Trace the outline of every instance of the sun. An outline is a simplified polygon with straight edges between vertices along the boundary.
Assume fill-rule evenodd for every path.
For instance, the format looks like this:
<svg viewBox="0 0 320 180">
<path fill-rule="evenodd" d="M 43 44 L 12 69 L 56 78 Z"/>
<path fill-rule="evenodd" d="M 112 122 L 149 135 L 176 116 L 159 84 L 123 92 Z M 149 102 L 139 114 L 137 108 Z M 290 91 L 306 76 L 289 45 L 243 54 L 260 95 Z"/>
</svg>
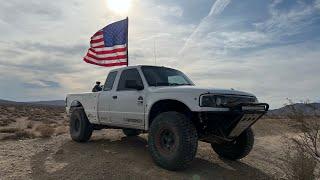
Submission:
<svg viewBox="0 0 320 180">
<path fill-rule="evenodd" d="M 127 13 L 131 5 L 132 1 L 133 0 L 106 0 L 107 4 L 107 6 L 108 8 L 116 13 L 123 14 L 123 13 Z"/>
</svg>

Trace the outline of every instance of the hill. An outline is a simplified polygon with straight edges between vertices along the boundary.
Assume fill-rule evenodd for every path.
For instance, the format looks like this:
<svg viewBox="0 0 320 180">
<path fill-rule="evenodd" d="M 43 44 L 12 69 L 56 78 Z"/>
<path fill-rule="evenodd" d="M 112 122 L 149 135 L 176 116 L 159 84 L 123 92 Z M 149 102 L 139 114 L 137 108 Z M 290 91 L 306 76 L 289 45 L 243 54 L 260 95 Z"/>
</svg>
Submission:
<svg viewBox="0 0 320 180">
<path fill-rule="evenodd" d="M 63 106 L 65 105 L 65 101 L 63 100 L 53 100 L 49 101 L 42 101 L 26 102 L 27 103 L 28 103 L 36 105 L 42 105 L 57 106 Z"/>
<path fill-rule="evenodd" d="M 278 109 L 271 110 L 266 114 L 270 117 L 281 117 L 290 115 L 293 111 L 294 109 L 297 112 L 307 116 L 311 116 L 315 114 L 318 115 L 320 115 L 320 103 L 312 103 L 308 104 L 300 103 L 295 103 L 297 104 L 287 105 Z"/>
<path fill-rule="evenodd" d="M 19 102 L 7 100 L 0 99 L 0 106 L 2 103 L 2 105 L 6 104 L 13 105 L 25 105 L 23 104 L 30 105 L 37 105 L 54 106 L 64 106 L 65 104 L 64 100 L 59 100 L 43 101 L 37 101 L 23 102 Z"/>
</svg>

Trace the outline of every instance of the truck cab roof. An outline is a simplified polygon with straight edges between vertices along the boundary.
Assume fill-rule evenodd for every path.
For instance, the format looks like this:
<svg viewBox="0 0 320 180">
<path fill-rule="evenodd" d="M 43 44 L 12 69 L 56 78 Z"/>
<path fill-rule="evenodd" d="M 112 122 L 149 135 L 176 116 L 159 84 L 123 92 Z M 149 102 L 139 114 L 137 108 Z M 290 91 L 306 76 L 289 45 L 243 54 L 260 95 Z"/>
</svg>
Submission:
<svg viewBox="0 0 320 180">
<path fill-rule="evenodd" d="M 114 69 L 113 68 L 110 72 L 116 71 L 120 71 L 126 69 L 136 68 L 147 67 L 159 67 L 168 68 L 170 67 L 161 66 L 147 65 L 136 65 L 132 66 L 128 66 Z M 170 69 L 172 69 L 171 67 Z"/>
</svg>

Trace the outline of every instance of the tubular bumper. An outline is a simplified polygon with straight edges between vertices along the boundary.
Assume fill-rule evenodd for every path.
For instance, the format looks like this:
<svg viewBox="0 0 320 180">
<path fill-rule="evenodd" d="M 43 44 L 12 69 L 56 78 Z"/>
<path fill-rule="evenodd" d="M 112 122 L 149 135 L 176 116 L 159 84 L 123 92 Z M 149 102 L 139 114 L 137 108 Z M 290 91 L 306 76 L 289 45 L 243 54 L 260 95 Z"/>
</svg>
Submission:
<svg viewBox="0 0 320 180">
<path fill-rule="evenodd" d="M 229 138 L 236 137 L 240 135 L 243 131 L 251 126 L 258 120 L 268 111 L 269 107 L 270 106 L 266 103 L 243 103 L 241 104 L 240 104 L 230 108 L 232 112 L 233 111 L 239 111 L 241 112 L 236 124 L 234 125 L 232 129 L 228 135 Z"/>
<path fill-rule="evenodd" d="M 231 140 L 238 136 L 245 130 L 254 124 L 258 120 L 268 111 L 269 107 L 268 103 L 242 103 L 234 105 L 228 107 L 229 111 L 222 112 L 218 112 L 210 111 L 200 113 L 200 117 L 201 121 L 204 125 L 204 134 L 202 134 L 202 139 L 209 142 L 212 141 L 212 137 L 214 139 L 218 138 L 226 140 Z"/>
</svg>

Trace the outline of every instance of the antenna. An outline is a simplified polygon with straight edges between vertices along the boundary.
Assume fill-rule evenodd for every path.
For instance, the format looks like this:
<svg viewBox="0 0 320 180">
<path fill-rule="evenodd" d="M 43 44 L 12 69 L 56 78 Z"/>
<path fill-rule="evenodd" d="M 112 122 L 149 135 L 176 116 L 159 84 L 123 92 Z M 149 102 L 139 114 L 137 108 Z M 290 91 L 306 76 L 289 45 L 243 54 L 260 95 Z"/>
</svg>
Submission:
<svg viewBox="0 0 320 180">
<path fill-rule="evenodd" d="M 156 42 L 154 38 L 154 64 L 157 65 L 157 61 L 156 52 Z"/>
</svg>

